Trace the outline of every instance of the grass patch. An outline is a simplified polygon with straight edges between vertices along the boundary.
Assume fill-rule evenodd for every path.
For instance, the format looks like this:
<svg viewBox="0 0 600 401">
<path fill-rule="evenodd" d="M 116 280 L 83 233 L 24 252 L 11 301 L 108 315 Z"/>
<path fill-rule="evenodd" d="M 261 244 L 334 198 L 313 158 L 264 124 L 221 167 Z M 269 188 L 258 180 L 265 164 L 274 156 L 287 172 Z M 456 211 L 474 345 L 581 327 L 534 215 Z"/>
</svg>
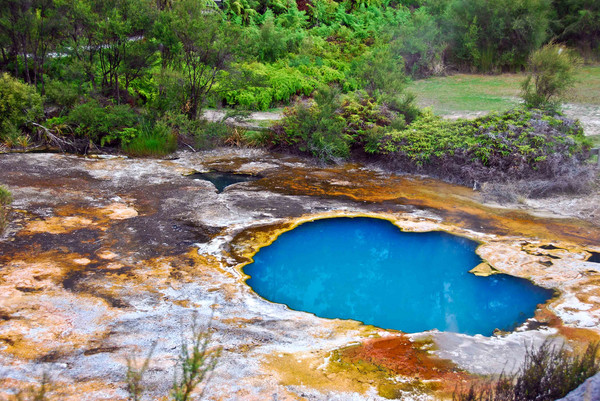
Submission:
<svg viewBox="0 0 600 401">
<path fill-rule="evenodd" d="M 451 76 L 431 78 L 412 82 L 408 89 L 415 94 L 418 105 L 424 107 L 431 107 L 436 114 L 444 116 L 451 115 L 463 115 L 468 116 L 476 113 L 499 112 L 505 111 L 520 103 L 520 85 L 526 74 L 483 75 L 479 74 L 457 74 Z M 576 74 L 576 85 L 565 96 L 564 101 L 572 103 L 600 105 L 600 66 L 584 66 Z"/>
<path fill-rule="evenodd" d="M 12 202 L 12 198 L 11 194 L 7 189 L 0 185 L 0 235 L 3 233 L 8 223 L 8 213 L 6 207 L 8 205 Z"/>
<path fill-rule="evenodd" d="M 157 123 L 154 127 L 144 126 L 140 129 L 136 131 L 136 135 L 130 140 L 122 144 L 122 148 L 128 155 L 142 157 L 157 157 L 164 156 L 173 152 L 177 149 L 177 140 L 168 127 L 161 123 Z"/>
</svg>

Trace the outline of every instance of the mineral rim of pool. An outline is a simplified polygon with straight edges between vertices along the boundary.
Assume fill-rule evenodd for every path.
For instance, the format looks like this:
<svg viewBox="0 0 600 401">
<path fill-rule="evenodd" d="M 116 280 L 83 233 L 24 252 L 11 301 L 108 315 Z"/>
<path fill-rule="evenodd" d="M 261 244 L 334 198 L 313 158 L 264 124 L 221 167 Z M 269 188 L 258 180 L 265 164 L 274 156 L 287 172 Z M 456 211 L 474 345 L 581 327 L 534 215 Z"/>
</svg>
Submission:
<svg viewBox="0 0 600 401">
<path fill-rule="evenodd" d="M 536 286 L 527 280 L 503 274 L 481 277 L 468 272 L 482 261 L 475 251 L 478 244 L 471 240 L 443 232 L 412 233 L 403 232 L 389 221 L 370 218 L 334 218 L 309 222 L 283 234 L 272 244 L 261 249 L 254 257 L 254 262 L 244 267 L 244 272 L 250 277 L 247 282 L 257 294 L 272 302 L 285 304 L 292 309 L 311 313 L 324 318 L 351 319 L 379 327 L 411 333 L 433 329 L 470 334 L 492 335 L 495 329 L 511 331 L 532 316 L 537 306 L 552 297 L 554 291 Z"/>
</svg>

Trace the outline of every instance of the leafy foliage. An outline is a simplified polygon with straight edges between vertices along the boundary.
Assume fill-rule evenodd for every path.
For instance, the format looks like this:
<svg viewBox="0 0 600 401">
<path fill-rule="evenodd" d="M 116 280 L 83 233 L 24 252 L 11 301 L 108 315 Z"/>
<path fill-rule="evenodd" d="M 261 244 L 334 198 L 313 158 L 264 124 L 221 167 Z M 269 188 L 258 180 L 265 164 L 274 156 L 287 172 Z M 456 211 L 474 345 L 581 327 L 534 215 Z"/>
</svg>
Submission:
<svg viewBox="0 0 600 401">
<path fill-rule="evenodd" d="M 22 131 L 28 129 L 28 124 L 38 120 L 42 115 L 42 97 L 36 92 L 34 87 L 23 83 L 5 73 L 0 76 L 0 141 L 4 141 L 11 137 L 20 136 Z"/>
<path fill-rule="evenodd" d="M 284 112 L 285 117 L 280 126 L 275 129 L 280 134 L 276 140 L 280 146 L 297 149 L 303 152 L 307 152 L 324 161 L 329 161 L 339 158 L 347 158 L 350 154 L 351 138 L 343 132 L 344 119 L 337 113 L 341 103 L 339 91 L 328 88 L 324 88 L 315 95 L 314 101 L 302 102 Z"/>
<path fill-rule="evenodd" d="M 523 93 L 522 96 L 526 104 L 530 107 L 544 107 L 556 105 L 562 94 L 575 83 L 574 75 L 576 66 L 579 62 L 579 58 L 571 50 L 555 44 L 549 44 L 532 53 L 528 65 L 528 76 L 522 84 Z"/>
<path fill-rule="evenodd" d="M 137 128 L 131 128 L 133 131 L 130 139 L 124 140 L 125 135 L 122 135 L 121 144 L 124 151 L 128 154 L 134 156 L 163 156 L 176 150 L 177 144 L 177 138 L 172 134 L 171 130 L 164 121 L 158 121 L 153 125 L 149 123 L 142 124 Z M 127 128 L 120 132 L 128 132 Z"/>
<path fill-rule="evenodd" d="M 430 113 L 425 113 L 403 130 L 391 131 L 381 140 L 379 151 L 394 156 L 390 160 L 391 165 L 406 171 L 421 171 L 467 183 L 525 178 L 534 175 L 548 177 L 554 177 L 573 164 L 586 159 L 589 144 L 579 124 L 560 115 L 540 110 L 526 110 L 516 109 L 500 114 L 493 114 L 470 121 L 461 120 L 455 121 L 444 120 Z"/>
<path fill-rule="evenodd" d="M 449 8 L 449 14 L 453 40 L 452 47 L 452 53 L 456 59 L 465 63 L 480 71 L 495 71 L 520 69 L 525 66 L 530 52 L 538 48 L 546 38 L 549 21 L 548 16 L 550 9 L 550 0 L 525 0 L 516 2 L 509 0 L 453 0 Z"/>
<path fill-rule="evenodd" d="M 115 141 L 118 143 L 126 143 L 134 137 L 136 132 L 130 130 L 137 123 L 138 119 L 137 115 L 131 107 L 127 105 L 109 105 L 104 107 L 94 99 L 73 108 L 67 116 L 66 121 L 75 127 L 74 131 L 77 135 L 88 138 L 103 145 Z"/>
<path fill-rule="evenodd" d="M 382 138 L 408 136 L 405 126 L 415 123 L 416 132 L 433 123 L 435 131 L 454 130 L 424 118 L 405 89 L 407 78 L 438 74 L 451 69 L 490 71 L 517 70 L 526 66 L 529 55 L 546 41 L 551 14 L 554 37 L 580 48 L 597 45 L 596 6 L 587 0 L 554 1 L 544 0 L 427 0 L 394 1 L 334 0 L 293 1 L 281 0 L 225 0 L 222 10 L 211 0 L 101 0 L 51 0 L 22 2 L 9 0 L 0 3 L 0 66 L 2 85 L 11 96 L 0 95 L 0 140 L 11 147 L 28 147 L 32 141 L 48 138 L 57 145 L 67 136 L 76 146 L 57 146 L 63 149 L 88 149 L 92 145 L 119 146 L 132 154 L 159 154 L 158 148 L 174 149 L 176 137 L 181 145 L 211 147 L 237 135 L 227 124 L 202 122 L 202 109 L 207 106 L 259 110 L 298 103 L 288 110 L 286 119 L 273 139 L 280 146 L 293 147 L 327 160 L 349 156 L 356 150 L 366 148 L 369 154 L 380 153 Z M 538 99 L 548 99 L 547 90 L 558 92 L 537 69 L 524 91 L 530 105 L 543 106 Z M 408 159 L 423 167 L 432 156 L 429 150 L 416 147 Z M 48 122 L 41 126 L 42 98 Z M 475 157 L 485 165 L 482 149 Z"/>
<path fill-rule="evenodd" d="M 562 43 L 570 47 L 575 48 L 586 58 L 591 61 L 600 59 L 600 3 L 593 0 L 554 0 L 552 3 L 553 7 L 551 20 L 552 22 L 551 27 L 554 37 Z"/>
</svg>

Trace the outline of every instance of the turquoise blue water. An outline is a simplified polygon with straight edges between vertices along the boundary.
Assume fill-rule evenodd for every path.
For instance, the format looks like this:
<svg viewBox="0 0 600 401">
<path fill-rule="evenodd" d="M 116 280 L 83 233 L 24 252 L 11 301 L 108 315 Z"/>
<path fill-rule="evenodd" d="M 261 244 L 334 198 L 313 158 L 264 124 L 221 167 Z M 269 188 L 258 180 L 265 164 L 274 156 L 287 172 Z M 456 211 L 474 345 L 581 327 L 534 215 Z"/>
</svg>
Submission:
<svg viewBox="0 0 600 401">
<path fill-rule="evenodd" d="M 506 275 L 479 277 L 467 272 L 482 261 L 475 253 L 476 242 L 442 232 L 412 233 L 402 232 L 389 221 L 367 218 L 334 218 L 307 223 L 281 235 L 273 244 L 260 250 L 254 257 L 254 263 L 244 266 L 244 272 L 251 277 L 246 281 L 259 295 L 273 302 L 286 304 L 292 309 L 309 312 L 324 318 L 352 319 L 383 328 L 400 330 L 406 332 L 418 332 L 436 328 L 442 331 L 489 335 L 496 329 L 511 330 L 533 315 L 536 305 L 544 302 L 552 296 L 552 291 L 535 286 L 526 280 Z"/>
</svg>

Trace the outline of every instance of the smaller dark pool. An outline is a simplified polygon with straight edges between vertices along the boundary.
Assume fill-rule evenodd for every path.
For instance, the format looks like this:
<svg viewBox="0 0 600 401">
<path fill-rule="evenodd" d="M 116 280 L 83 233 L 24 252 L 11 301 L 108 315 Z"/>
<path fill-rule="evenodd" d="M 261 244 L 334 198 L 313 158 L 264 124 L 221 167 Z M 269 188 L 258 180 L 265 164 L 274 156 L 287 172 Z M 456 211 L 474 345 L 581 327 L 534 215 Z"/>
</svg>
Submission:
<svg viewBox="0 0 600 401">
<path fill-rule="evenodd" d="M 189 175 L 190 178 L 195 179 L 203 180 L 211 182 L 217 189 L 218 193 L 221 193 L 227 187 L 231 185 L 236 183 L 254 181 L 260 179 L 261 177 L 253 175 L 245 174 L 238 174 L 234 173 L 211 171 L 213 172 L 197 173 Z"/>
<path fill-rule="evenodd" d="M 596 252 L 590 251 L 591 255 L 587 260 L 589 262 L 600 263 L 600 253 L 598 252 Z"/>
</svg>

